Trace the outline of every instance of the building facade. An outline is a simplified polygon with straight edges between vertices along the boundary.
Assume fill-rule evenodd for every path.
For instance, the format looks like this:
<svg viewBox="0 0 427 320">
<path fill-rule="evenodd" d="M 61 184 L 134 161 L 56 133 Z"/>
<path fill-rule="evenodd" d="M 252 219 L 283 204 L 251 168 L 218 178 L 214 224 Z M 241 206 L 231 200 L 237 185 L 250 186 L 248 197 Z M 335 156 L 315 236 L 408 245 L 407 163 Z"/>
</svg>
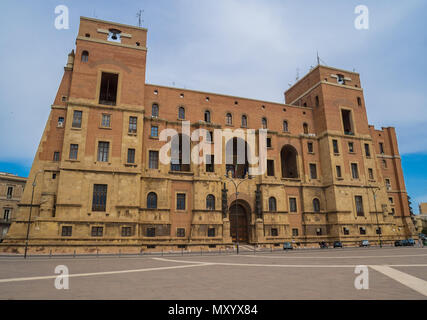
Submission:
<svg viewBox="0 0 427 320">
<path fill-rule="evenodd" d="M 17 212 L 18 204 L 21 199 L 24 189 L 26 181 L 26 178 L 21 177 L 11 174 L 3 172 L 0 172 L 0 214 L 1 212 L 0 221 L 0 242 L 5 238 L 8 231 L 11 223 Z"/>
<path fill-rule="evenodd" d="M 414 227 L 411 221 L 395 130 L 391 126 L 377 130 L 368 124 L 363 91 L 358 73 L 318 65 L 285 92 L 285 103 L 277 103 L 162 86 L 145 83 L 147 29 L 82 17 L 74 51 L 69 54 L 63 77 L 33 163 L 29 179 L 38 181 L 34 194 L 33 217 L 30 227 L 30 246 L 37 251 L 47 247 L 63 248 L 126 248 L 130 249 L 171 248 L 190 246 L 221 247 L 231 245 L 238 237 L 240 242 L 263 245 L 279 245 L 285 241 L 292 241 L 299 246 L 316 245 L 320 241 L 339 240 L 350 246 L 363 239 L 388 242 L 413 235 Z M 30 207 L 31 190 L 26 188 L 18 214 L 3 245 L 5 250 L 12 247 L 21 248 L 24 241 Z M 191 151 L 199 143 L 193 133 L 199 129 L 206 129 L 204 138 L 213 145 L 203 156 L 212 160 L 210 164 L 184 161 L 189 153 L 182 146 L 189 144 Z M 266 129 L 266 172 L 246 180 L 249 169 L 258 166 L 248 161 L 248 153 L 259 155 L 263 142 L 259 144 L 262 128 Z M 167 129 L 175 130 L 179 135 L 168 139 L 181 142 L 171 163 L 165 165 L 162 160 L 162 134 Z M 245 133 L 253 129 L 257 138 L 255 144 L 244 143 L 244 161 L 239 161 L 233 154 L 239 148 L 240 136 L 226 138 L 220 134 L 226 130 Z M 235 187 L 240 182 L 237 197 Z"/>
</svg>

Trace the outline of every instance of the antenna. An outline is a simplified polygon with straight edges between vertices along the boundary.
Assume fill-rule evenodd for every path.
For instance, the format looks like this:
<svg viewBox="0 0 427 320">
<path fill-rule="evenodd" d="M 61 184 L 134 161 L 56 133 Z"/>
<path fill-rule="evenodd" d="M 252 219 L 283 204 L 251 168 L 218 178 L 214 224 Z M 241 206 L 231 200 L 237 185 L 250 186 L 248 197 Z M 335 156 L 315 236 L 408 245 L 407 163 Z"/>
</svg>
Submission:
<svg viewBox="0 0 427 320">
<path fill-rule="evenodd" d="M 297 68 L 296 71 L 296 81 L 300 80 L 299 79 L 299 68 Z"/>
<path fill-rule="evenodd" d="M 317 50 L 317 64 L 320 65 L 320 58 Z"/>
<path fill-rule="evenodd" d="M 143 21 L 144 23 L 143 16 L 144 10 L 139 10 L 136 15 L 136 16 L 138 19 L 138 27 L 142 27 Z"/>
</svg>

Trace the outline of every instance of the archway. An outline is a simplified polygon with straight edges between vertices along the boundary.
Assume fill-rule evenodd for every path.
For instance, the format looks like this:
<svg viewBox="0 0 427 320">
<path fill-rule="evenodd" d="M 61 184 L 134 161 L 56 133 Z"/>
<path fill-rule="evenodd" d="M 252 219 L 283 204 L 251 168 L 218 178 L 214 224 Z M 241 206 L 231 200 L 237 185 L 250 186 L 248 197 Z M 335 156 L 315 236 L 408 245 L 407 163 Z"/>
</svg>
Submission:
<svg viewBox="0 0 427 320">
<path fill-rule="evenodd" d="M 244 201 L 238 200 L 233 202 L 230 206 L 229 212 L 230 222 L 230 236 L 232 237 L 232 241 L 235 242 L 237 238 L 237 234 L 240 243 L 249 243 L 249 230 L 250 208 Z"/>
<path fill-rule="evenodd" d="M 293 146 L 289 145 L 285 145 L 281 150 L 281 161 L 282 177 L 285 178 L 298 178 L 299 176 L 298 172 L 297 159 L 297 152 L 295 148 Z"/>
</svg>

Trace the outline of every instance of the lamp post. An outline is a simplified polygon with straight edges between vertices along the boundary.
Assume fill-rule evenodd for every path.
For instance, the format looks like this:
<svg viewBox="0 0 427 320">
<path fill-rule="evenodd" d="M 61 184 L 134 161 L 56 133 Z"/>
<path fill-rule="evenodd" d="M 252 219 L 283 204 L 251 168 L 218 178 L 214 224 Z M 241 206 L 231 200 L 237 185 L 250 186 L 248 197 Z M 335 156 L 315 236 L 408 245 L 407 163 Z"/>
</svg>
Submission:
<svg viewBox="0 0 427 320">
<path fill-rule="evenodd" d="M 237 254 L 239 254 L 239 244 L 238 225 L 237 205 L 238 192 L 238 188 L 240 185 L 240 184 L 249 179 L 251 179 L 251 176 L 248 174 L 246 174 L 244 178 L 240 181 L 237 183 L 231 178 L 226 174 L 225 176 L 228 180 L 232 182 L 235 187 L 235 192 L 236 196 L 235 199 L 235 203 L 236 227 L 236 242 Z M 237 174 L 237 165 L 236 163 L 235 174 Z"/>
<path fill-rule="evenodd" d="M 26 259 L 27 255 L 28 243 L 29 239 L 29 235 L 31 219 L 32 210 L 34 193 L 34 188 L 36 185 L 36 179 L 38 175 L 38 174 L 42 172 L 42 170 L 39 170 L 36 174 L 33 181 L 32 186 L 32 194 L 30 208 L 29 216 L 28 220 L 27 229 L 25 246 L 24 259 Z"/>
<path fill-rule="evenodd" d="M 382 241 L 381 237 L 382 231 L 379 225 L 378 215 L 376 199 L 376 194 L 380 189 L 381 188 L 377 187 L 370 186 L 371 189 L 373 194 L 375 208 L 376 216 L 377 226 L 377 230 L 379 241 L 380 248 L 382 248 Z"/>
</svg>

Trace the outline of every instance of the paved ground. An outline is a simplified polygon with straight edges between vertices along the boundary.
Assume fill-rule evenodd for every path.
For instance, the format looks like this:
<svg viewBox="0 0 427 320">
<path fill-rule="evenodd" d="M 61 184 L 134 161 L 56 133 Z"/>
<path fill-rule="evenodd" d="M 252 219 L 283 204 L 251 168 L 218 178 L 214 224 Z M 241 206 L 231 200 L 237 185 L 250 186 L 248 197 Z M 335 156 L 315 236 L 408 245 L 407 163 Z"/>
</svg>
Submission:
<svg viewBox="0 0 427 320">
<path fill-rule="evenodd" d="M 427 248 L 391 248 L 360 248 L 303 250 L 291 252 L 278 251 L 270 253 L 249 253 L 237 255 L 209 255 L 120 257 L 36 258 L 25 259 L 14 257 L 0 257 L 0 299 L 191 299 L 371 299 L 427 299 Z M 59 290 L 55 288 L 55 268 L 59 265 L 66 265 L 70 273 L 68 290 Z M 356 290 L 354 282 L 359 275 L 354 272 L 357 265 L 368 265 L 369 279 L 369 289 Z"/>
</svg>

